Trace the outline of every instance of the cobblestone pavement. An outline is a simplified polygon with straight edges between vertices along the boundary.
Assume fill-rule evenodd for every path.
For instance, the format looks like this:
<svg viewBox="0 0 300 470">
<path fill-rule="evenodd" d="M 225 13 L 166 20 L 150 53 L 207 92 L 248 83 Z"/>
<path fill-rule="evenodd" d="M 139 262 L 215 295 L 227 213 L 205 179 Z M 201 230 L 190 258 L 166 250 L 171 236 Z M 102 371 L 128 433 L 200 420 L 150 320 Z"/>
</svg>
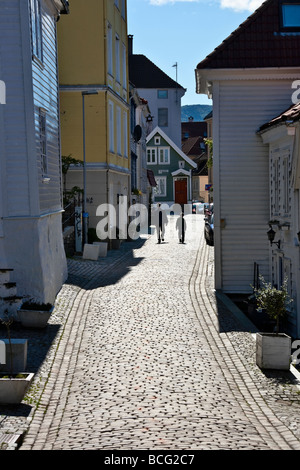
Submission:
<svg viewBox="0 0 300 470">
<path fill-rule="evenodd" d="M 242 450 L 300 450 L 300 406 L 299 383 L 291 372 L 263 372 L 255 365 L 254 350 L 255 343 L 251 328 L 236 315 L 222 297 L 216 296 L 213 286 L 213 248 L 206 245 L 203 238 L 203 216 L 187 216 L 188 228 L 185 244 L 179 244 L 174 227 L 174 219 L 170 217 L 165 243 L 157 244 L 155 236 L 145 236 L 137 241 L 123 243 L 119 250 L 108 251 L 108 257 L 95 262 L 72 259 L 69 263 L 69 278 L 58 296 L 54 313 L 45 332 L 27 331 L 32 348 L 29 352 L 28 367 L 36 372 L 34 383 L 22 405 L 16 408 L 0 408 L 0 433 L 26 433 L 20 450 L 160 450 Z"/>
</svg>

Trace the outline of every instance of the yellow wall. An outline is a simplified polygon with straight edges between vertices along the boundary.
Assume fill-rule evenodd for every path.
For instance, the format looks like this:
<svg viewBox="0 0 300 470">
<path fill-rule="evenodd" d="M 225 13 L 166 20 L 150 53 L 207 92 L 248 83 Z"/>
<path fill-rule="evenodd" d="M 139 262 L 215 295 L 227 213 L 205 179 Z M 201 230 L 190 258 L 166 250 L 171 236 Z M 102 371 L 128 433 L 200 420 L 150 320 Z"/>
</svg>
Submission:
<svg viewBox="0 0 300 470">
<path fill-rule="evenodd" d="M 83 114 L 82 97 L 81 93 L 75 92 L 63 92 L 60 97 L 61 137 L 62 155 L 67 155 L 72 154 L 73 158 L 83 159 Z M 91 162 L 105 162 L 107 145 L 106 136 L 106 106 L 105 93 L 103 92 L 97 95 L 85 96 L 85 116 L 86 138 L 86 161 Z"/>
<path fill-rule="evenodd" d="M 104 50 L 104 19 L 103 0 L 89 0 L 88 2 L 81 0 L 70 0 L 70 14 L 62 21 L 58 23 L 58 58 L 60 66 L 59 71 L 59 80 L 61 85 L 70 85 L 101 84 L 105 83 L 105 72 L 104 65 L 105 61 Z"/>
<path fill-rule="evenodd" d="M 61 136 L 62 155 L 72 154 L 73 158 L 83 159 L 83 136 L 82 89 L 87 86 L 97 88 L 98 95 L 85 96 L 86 144 L 86 161 L 96 163 L 106 162 L 130 169 L 129 132 L 129 110 L 127 106 L 129 99 L 128 70 L 127 71 L 127 85 L 125 90 L 122 85 L 123 75 L 122 44 L 127 45 L 127 21 L 122 18 L 121 13 L 116 7 L 113 0 L 70 0 L 70 14 L 62 21 L 58 23 L 59 82 L 61 86 L 78 91 L 60 91 Z M 117 132 L 116 111 L 114 115 L 115 143 L 115 153 L 108 152 L 108 140 L 109 136 L 108 127 L 108 101 L 113 101 L 115 106 L 119 106 L 122 110 L 126 110 L 127 114 L 128 141 L 127 150 L 128 159 L 116 154 L 117 144 Z M 107 52 L 106 35 L 108 22 L 111 26 L 113 42 L 113 75 L 107 74 Z M 115 39 L 117 33 L 120 41 L 120 84 L 115 80 Z M 121 132 L 122 149 L 124 142 L 124 127 L 122 123 Z"/>
</svg>

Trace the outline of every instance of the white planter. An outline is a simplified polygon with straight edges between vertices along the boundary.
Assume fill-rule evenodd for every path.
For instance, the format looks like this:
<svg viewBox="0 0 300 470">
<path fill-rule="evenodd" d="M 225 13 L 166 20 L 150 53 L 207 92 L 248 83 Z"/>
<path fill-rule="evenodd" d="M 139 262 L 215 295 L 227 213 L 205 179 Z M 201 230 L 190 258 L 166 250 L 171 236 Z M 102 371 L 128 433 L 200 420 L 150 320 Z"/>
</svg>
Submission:
<svg viewBox="0 0 300 470">
<path fill-rule="evenodd" d="M 98 256 L 101 257 L 106 257 L 107 255 L 107 249 L 108 243 L 106 242 L 94 242 L 93 244 L 98 246 L 99 248 Z"/>
<path fill-rule="evenodd" d="M 23 373 L 27 378 L 4 378 L 0 376 L 0 404 L 19 404 L 23 399 L 33 379 L 34 375 L 33 373 Z"/>
<path fill-rule="evenodd" d="M 291 339 L 288 335 L 279 333 L 277 336 L 275 333 L 256 333 L 256 364 L 262 369 L 268 369 L 289 370 L 290 366 L 291 356 Z"/>
<path fill-rule="evenodd" d="M 0 365 L 0 372 L 9 372 L 11 369 L 11 351 L 12 353 L 12 363 L 13 373 L 21 370 L 26 370 L 27 362 L 27 357 L 28 343 L 27 339 L 11 339 L 11 350 L 8 339 L 0 339 L 5 345 L 5 363 Z"/>
<path fill-rule="evenodd" d="M 20 308 L 18 311 L 18 316 L 19 320 L 22 324 L 24 327 L 35 328 L 45 328 L 47 325 L 49 319 L 53 311 L 54 307 L 52 309 L 48 311 L 42 310 L 30 310 Z"/>
</svg>

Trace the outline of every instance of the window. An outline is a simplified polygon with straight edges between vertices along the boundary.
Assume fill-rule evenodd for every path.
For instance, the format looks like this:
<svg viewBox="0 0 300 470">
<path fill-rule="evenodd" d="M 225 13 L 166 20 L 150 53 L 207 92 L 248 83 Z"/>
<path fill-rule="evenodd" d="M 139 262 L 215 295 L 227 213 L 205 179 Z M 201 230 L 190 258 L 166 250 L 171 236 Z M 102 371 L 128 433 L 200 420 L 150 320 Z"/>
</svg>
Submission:
<svg viewBox="0 0 300 470">
<path fill-rule="evenodd" d="M 109 102 L 109 150 L 110 152 L 114 152 L 114 104 L 111 102 Z"/>
<path fill-rule="evenodd" d="M 126 47 L 124 43 L 122 43 L 122 59 L 123 77 L 123 87 L 126 91 L 127 87 L 127 58 Z"/>
<path fill-rule="evenodd" d="M 125 0 L 122 0 L 122 10 L 121 14 L 123 19 L 126 19 L 126 9 Z"/>
<path fill-rule="evenodd" d="M 161 140 L 159 136 L 157 137 L 155 137 L 154 140 L 155 145 L 160 145 L 160 142 Z"/>
<path fill-rule="evenodd" d="M 115 42 L 115 64 L 116 72 L 115 76 L 116 80 L 120 83 L 120 42 L 119 37 L 120 36 L 116 35 Z"/>
<path fill-rule="evenodd" d="M 157 164 L 157 149 L 154 147 L 151 147 L 147 148 L 147 164 Z"/>
<path fill-rule="evenodd" d="M 158 126 L 161 127 L 167 127 L 168 125 L 168 108 L 159 108 L 158 111 Z"/>
<path fill-rule="evenodd" d="M 107 31 L 107 50 L 108 62 L 107 66 L 108 68 L 108 72 L 111 76 L 113 73 L 113 61 L 112 34 L 112 28 L 110 24 L 108 24 Z"/>
<path fill-rule="evenodd" d="M 123 133 L 124 151 L 124 157 L 128 158 L 128 119 L 126 110 L 123 114 Z"/>
<path fill-rule="evenodd" d="M 116 128 L 117 134 L 117 151 L 118 155 L 121 155 L 122 150 L 121 147 L 121 134 L 122 130 L 121 125 L 121 111 L 120 107 L 117 107 L 117 130 Z"/>
<path fill-rule="evenodd" d="M 285 214 L 289 214 L 289 159 L 287 155 L 283 160 L 283 209 Z"/>
<path fill-rule="evenodd" d="M 42 18 L 40 0 L 31 0 L 31 26 L 32 48 L 32 55 L 42 61 L 43 57 L 42 44 Z"/>
<path fill-rule="evenodd" d="M 48 175 L 48 168 L 47 147 L 47 139 L 46 118 L 46 111 L 40 108 L 39 113 L 39 130 L 40 144 L 41 166 L 41 170 L 42 178 L 46 178 Z"/>
<path fill-rule="evenodd" d="M 157 183 L 156 191 L 156 195 L 161 196 L 163 197 L 167 195 L 166 188 L 166 177 L 161 177 L 155 176 L 155 179 Z"/>
<path fill-rule="evenodd" d="M 157 95 L 158 99 L 167 99 L 168 97 L 168 90 L 158 90 Z"/>
<path fill-rule="evenodd" d="M 159 164 L 169 164 L 170 162 L 170 148 L 168 147 L 160 147 L 158 150 L 158 154 L 159 156 L 158 161 L 159 159 Z"/>
<path fill-rule="evenodd" d="M 290 30 L 300 30 L 300 2 L 294 2 L 293 0 L 289 0 L 291 1 L 281 3 L 281 25 L 283 29 Z"/>
</svg>

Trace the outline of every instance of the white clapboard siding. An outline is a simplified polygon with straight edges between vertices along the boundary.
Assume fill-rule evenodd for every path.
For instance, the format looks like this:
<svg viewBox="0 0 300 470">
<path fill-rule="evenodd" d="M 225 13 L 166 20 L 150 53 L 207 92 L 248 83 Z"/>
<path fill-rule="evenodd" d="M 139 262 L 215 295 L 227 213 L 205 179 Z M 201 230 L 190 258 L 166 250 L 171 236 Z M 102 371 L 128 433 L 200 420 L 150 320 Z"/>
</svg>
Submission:
<svg viewBox="0 0 300 470">
<path fill-rule="evenodd" d="M 3 0 L 1 4 L 0 27 L 0 62 L 1 80 L 5 81 L 6 87 L 6 104 L 3 108 L 3 118 L 4 126 L 0 131 L 0 136 L 2 143 L 3 155 L 0 156 L 5 162 L 5 193 L 3 196 L 3 216 L 28 215 L 30 208 L 28 185 L 27 148 L 27 134 L 24 99 L 24 81 L 22 37 L 19 0 Z"/>
<path fill-rule="evenodd" d="M 59 136 L 58 90 L 57 79 L 57 71 L 56 66 L 57 62 L 56 41 L 56 24 L 54 19 L 47 10 L 44 2 L 42 2 L 43 24 L 43 69 L 38 63 L 33 60 L 33 84 L 35 111 L 36 137 L 37 151 L 37 160 L 40 202 L 40 206 L 41 214 L 61 209 L 61 174 Z M 47 139 L 48 175 L 50 179 L 49 183 L 45 184 L 42 179 L 40 150 L 39 139 L 39 108 L 46 109 L 47 121 L 46 125 Z"/>
<path fill-rule="evenodd" d="M 216 238 L 220 237 L 221 245 L 220 256 L 222 283 L 222 289 L 228 293 L 246 293 L 252 291 L 250 286 L 253 282 L 253 266 L 256 261 L 259 265 L 261 274 L 268 277 L 269 273 L 269 243 L 266 235 L 268 228 L 267 222 L 270 218 L 269 203 L 269 179 L 268 146 L 263 144 L 261 138 L 257 133 L 260 126 L 264 124 L 291 105 L 291 83 L 287 80 L 242 80 L 240 81 L 221 81 L 219 89 L 219 155 L 214 155 L 214 164 L 219 165 L 219 183 L 220 199 L 214 203 L 220 205 L 220 218 L 225 220 L 225 228 L 219 228 L 216 223 Z"/>
</svg>

